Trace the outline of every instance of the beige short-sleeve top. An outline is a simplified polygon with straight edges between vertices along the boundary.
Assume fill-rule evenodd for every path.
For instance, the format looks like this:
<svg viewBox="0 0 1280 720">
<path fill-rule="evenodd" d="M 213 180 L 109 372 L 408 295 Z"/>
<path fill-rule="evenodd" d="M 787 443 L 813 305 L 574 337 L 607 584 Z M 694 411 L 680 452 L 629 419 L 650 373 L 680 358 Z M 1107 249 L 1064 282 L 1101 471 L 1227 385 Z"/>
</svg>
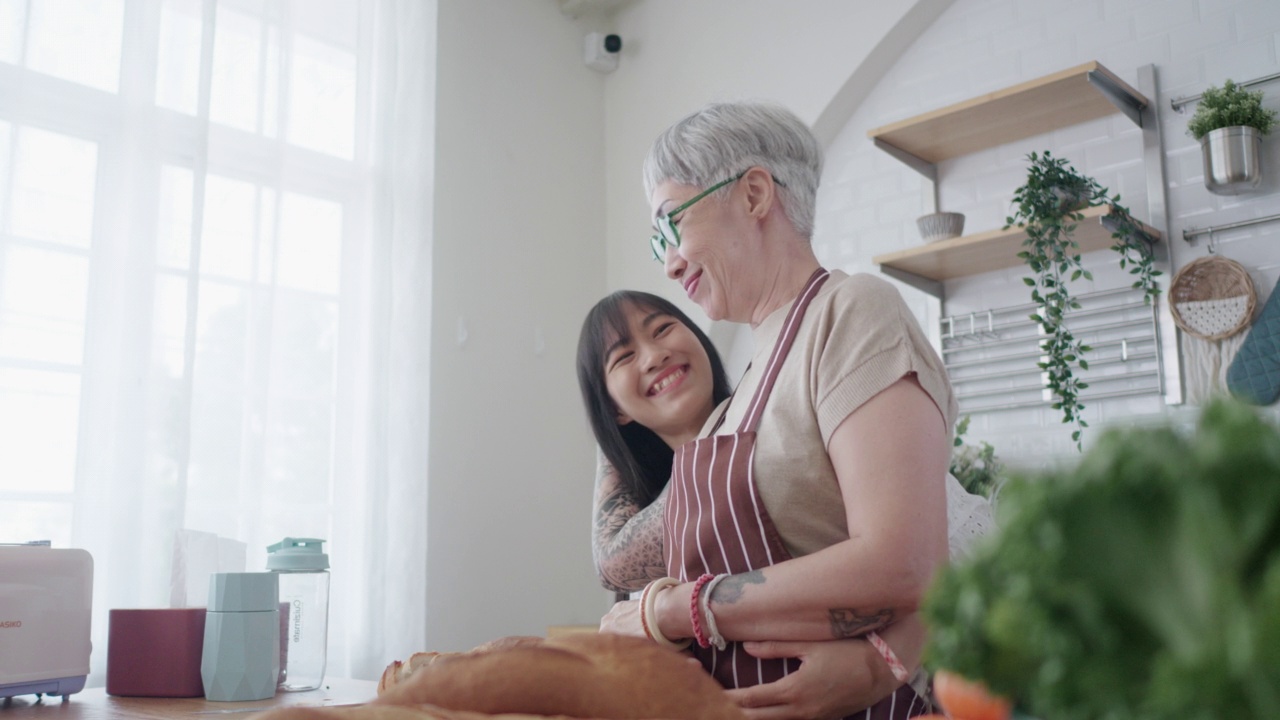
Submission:
<svg viewBox="0 0 1280 720">
<path fill-rule="evenodd" d="M 897 290 L 886 281 L 873 275 L 833 272 L 807 310 L 793 346 L 783 364 L 759 425 L 753 471 L 762 500 L 791 556 L 806 555 L 849 538 L 842 496 L 826 448 L 831 436 L 840 423 L 867 400 L 911 373 L 938 407 L 949 434 L 956 420 L 957 404 L 943 364 Z M 790 308 L 790 303 L 776 310 L 753 331 L 753 358 L 733 397 L 721 405 L 704 426 L 702 436 L 709 434 L 722 412 L 727 416 L 718 433 L 732 433 L 737 429 Z"/>
</svg>

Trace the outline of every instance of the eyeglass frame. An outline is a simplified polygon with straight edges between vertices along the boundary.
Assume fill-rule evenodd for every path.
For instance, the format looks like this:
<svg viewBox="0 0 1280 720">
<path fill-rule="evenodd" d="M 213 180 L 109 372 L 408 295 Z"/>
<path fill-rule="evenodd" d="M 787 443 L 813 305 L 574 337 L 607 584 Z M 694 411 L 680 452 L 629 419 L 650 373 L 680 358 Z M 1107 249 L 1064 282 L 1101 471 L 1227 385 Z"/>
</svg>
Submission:
<svg viewBox="0 0 1280 720">
<path fill-rule="evenodd" d="M 654 260 L 663 263 L 668 246 L 678 248 L 681 242 L 679 232 L 674 221 L 674 217 L 683 212 L 702 199 L 714 192 L 742 178 L 750 168 L 709 187 L 681 205 L 656 219 L 657 227 L 657 232 L 650 237 L 650 245 Z M 781 187 L 785 187 L 784 183 L 771 175 L 775 183 Z M 668 230 L 672 237 L 667 237 Z"/>
</svg>

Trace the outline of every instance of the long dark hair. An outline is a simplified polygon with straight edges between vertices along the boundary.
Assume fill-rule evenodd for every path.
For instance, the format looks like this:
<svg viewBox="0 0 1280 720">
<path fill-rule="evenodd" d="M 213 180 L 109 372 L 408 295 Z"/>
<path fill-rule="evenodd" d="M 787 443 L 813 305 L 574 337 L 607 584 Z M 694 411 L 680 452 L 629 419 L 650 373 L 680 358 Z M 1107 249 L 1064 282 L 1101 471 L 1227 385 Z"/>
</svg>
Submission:
<svg viewBox="0 0 1280 720">
<path fill-rule="evenodd" d="M 577 354 L 577 373 L 580 388 L 592 431 L 605 457 L 617 471 L 624 487 L 628 489 L 642 506 L 647 506 L 658 496 L 670 478 L 674 452 L 655 432 L 637 422 L 620 425 L 616 422 L 617 408 L 608 393 L 605 377 L 605 352 L 610 344 L 631 334 L 625 311 L 630 307 L 670 315 L 692 331 L 709 357 L 713 382 L 713 403 L 717 405 L 731 394 L 731 389 L 720 357 L 709 337 L 674 304 L 658 296 L 640 291 L 622 290 L 601 299 L 587 314 L 581 330 Z"/>
</svg>

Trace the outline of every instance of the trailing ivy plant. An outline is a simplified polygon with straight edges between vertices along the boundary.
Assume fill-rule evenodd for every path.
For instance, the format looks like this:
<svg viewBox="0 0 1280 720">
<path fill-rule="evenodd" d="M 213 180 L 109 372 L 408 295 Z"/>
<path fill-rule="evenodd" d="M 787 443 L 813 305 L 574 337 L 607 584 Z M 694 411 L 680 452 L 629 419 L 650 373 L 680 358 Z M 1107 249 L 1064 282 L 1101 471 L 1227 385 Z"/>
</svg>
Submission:
<svg viewBox="0 0 1280 720">
<path fill-rule="evenodd" d="M 1075 369 L 1088 370 L 1085 354 L 1092 350 L 1068 330 L 1065 321 L 1068 311 L 1081 307 L 1069 291 L 1069 283 L 1082 278 L 1092 280 L 1092 274 L 1082 266 L 1078 243 L 1072 237 L 1086 207 L 1109 205 L 1108 222 L 1114 243 L 1110 248 L 1120 255 L 1119 266 L 1136 276 L 1132 287 L 1143 290 L 1145 302 L 1151 303 L 1159 294 L 1150 240 L 1125 207 L 1093 178 L 1082 175 L 1063 158 L 1055 158 L 1047 151 L 1028 155 L 1030 163 L 1026 183 L 1015 191 L 1013 215 L 1006 218 L 1005 230 L 1015 225 L 1023 227 L 1027 235 L 1020 256 L 1034 275 L 1023 279 L 1038 310 L 1029 318 L 1041 326 L 1044 336 L 1040 345 L 1046 359 L 1038 364 L 1047 377 L 1046 385 L 1056 398 L 1051 407 L 1062 412 L 1064 424 L 1075 423 L 1072 439 L 1080 450 L 1083 430 L 1089 425 L 1082 417 L 1083 404 L 1078 394 L 1089 386 L 1075 376 Z"/>
</svg>

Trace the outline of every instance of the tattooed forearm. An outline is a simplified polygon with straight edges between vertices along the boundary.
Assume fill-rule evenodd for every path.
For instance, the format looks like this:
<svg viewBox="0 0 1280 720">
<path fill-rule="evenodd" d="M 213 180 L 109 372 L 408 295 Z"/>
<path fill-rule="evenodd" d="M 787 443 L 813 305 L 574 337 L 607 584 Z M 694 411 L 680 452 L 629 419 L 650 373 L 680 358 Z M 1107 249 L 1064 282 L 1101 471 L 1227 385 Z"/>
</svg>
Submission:
<svg viewBox="0 0 1280 720">
<path fill-rule="evenodd" d="M 709 599 L 719 604 L 734 604 L 742 598 L 745 586 L 751 584 L 763 584 L 766 579 L 760 570 L 748 571 L 750 572 L 730 576 L 721 581 L 714 589 Z"/>
<path fill-rule="evenodd" d="M 616 488 L 612 491 L 606 492 L 598 500 L 595 512 L 595 526 L 593 536 L 596 548 L 616 537 L 640 509 L 639 505 L 630 493 L 620 488 Z"/>
<path fill-rule="evenodd" d="M 603 586 L 616 592 L 627 592 L 641 589 L 650 581 L 666 576 L 662 551 L 663 521 L 665 494 L 643 509 L 631 493 L 620 486 L 617 476 L 610 465 L 602 460 L 597 474 L 593 531 L 593 558 Z"/>
<path fill-rule="evenodd" d="M 886 626 L 893 621 L 895 614 L 892 609 L 883 609 L 867 614 L 855 609 L 830 609 L 829 615 L 833 638 L 840 639 L 857 637 Z"/>
<path fill-rule="evenodd" d="M 628 592 L 642 589 L 649 582 L 666 576 L 662 545 L 663 529 L 662 507 L 664 503 L 661 497 L 649 506 L 639 511 L 621 526 L 612 539 L 596 544 L 595 559 L 597 569 L 606 588 L 618 592 Z"/>
</svg>

